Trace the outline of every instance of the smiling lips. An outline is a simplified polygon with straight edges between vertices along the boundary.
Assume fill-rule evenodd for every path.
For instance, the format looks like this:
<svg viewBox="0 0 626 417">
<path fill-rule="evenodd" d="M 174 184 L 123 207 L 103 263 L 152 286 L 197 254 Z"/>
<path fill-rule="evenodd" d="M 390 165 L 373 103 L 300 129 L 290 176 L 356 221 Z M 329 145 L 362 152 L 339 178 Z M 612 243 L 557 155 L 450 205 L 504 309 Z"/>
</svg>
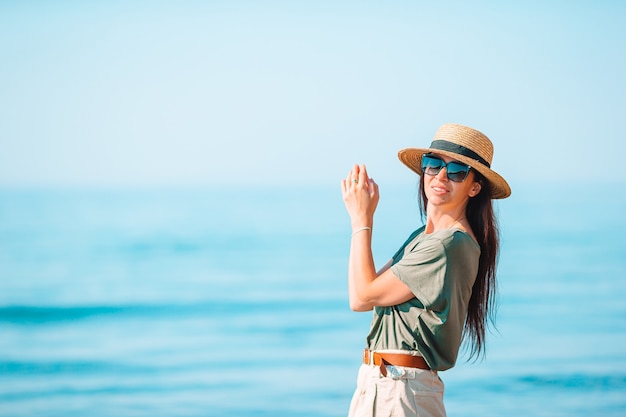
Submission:
<svg viewBox="0 0 626 417">
<path fill-rule="evenodd" d="M 439 186 L 431 186 L 431 189 L 437 193 L 441 194 L 449 192 L 448 191 L 445 187 Z"/>
</svg>

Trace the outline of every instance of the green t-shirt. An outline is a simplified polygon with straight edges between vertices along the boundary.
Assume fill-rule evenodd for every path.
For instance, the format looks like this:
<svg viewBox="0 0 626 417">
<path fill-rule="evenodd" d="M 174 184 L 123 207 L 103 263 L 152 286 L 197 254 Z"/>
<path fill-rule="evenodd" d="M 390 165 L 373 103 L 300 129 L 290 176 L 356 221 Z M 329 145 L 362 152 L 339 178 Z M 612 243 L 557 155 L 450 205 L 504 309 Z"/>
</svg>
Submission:
<svg viewBox="0 0 626 417">
<path fill-rule="evenodd" d="M 463 328 L 472 288 L 477 275 L 480 252 L 480 247 L 468 234 L 458 229 L 445 229 L 426 235 L 423 227 L 413 233 L 393 257 L 391 271 L 412 290 L 416 297 L 404 303 L 388 307 L 375 307 L 373 320 L 367 342 L 369 349 L 376 350 L 384 349 L 418 351 L 433 370 L 441 371 L 451 368 L 456 362 L 461 341 Z"/>
</svg>

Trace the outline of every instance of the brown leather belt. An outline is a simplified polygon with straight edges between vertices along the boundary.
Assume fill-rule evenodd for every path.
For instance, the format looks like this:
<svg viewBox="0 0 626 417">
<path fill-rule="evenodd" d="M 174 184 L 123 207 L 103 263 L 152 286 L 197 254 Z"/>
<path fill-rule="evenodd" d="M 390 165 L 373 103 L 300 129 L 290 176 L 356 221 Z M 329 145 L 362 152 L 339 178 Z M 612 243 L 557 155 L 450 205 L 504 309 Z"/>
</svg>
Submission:
<svg viewBox="0 0 626 417">
<path fill-rule="evenodd" d="M 382 353 L 374 351 L 372 356 L 372 351 L 365 349 L 363 355 L 363 363 L 369 365 L 381 366 L 381 370 L 385 376 L 386 372 L 384 369 L 385 365 L 408 367 L 426 370 L 430 370 L 430 368 L 422 356 L 414 356 L 409 354 L 391 353 Z"/>
</svg>

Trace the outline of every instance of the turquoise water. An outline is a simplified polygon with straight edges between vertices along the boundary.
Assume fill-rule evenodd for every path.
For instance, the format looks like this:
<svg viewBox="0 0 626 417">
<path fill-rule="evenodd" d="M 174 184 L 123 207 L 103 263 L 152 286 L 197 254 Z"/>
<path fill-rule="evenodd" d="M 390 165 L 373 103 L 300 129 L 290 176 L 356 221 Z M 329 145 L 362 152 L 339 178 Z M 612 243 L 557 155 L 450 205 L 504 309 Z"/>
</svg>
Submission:
<svg viewBox="0 0 626 417">
<path fill-rule="evenodd" d="M 82 190 L 0 190 L 0 416 L 346 416 L 371 314 L 351 312 L 347 306 L 346 260 L 350 229 L 336 184 L 323 188 L 294 189 Z M 623 186 L 594 187 L 594 195 L 581 195 L 576 187 L 514 186 L 514 196 L 498 205 L 503 231 L 503 250 L 500 260 L 497 332 L 490 333 L 486 359 L 472 364 L 461 359 L 456 368 L 441 374 L 446 386 L 446 405 L 451 416 L 626 416 L 626 254 Z M 413 188 L 384 189 L 375 226 L 374 249 L 377 262 L 382 265 L 420 222 L 416 214 Z"/>
</svg>

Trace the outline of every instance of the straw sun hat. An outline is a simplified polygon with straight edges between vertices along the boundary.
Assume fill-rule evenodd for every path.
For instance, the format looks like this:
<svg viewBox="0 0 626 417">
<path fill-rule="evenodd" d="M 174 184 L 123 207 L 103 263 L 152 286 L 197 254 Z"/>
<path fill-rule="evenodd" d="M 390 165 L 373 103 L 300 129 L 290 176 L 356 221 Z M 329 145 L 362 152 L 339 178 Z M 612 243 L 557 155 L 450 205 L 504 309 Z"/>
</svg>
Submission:
<svg viewBox="0 0 626 417">
<path fill-rule="evenodd" d="M 422 172 L 421 164 L 423 155 L 431 152 L 447 156 L 470 166 L 484 176 L 489 182 L 493 199 L 500 199 L 508 197 L 511 193 L 511 189 L 504 178 L 490 168 L 493 156 L 493 144 L 484 134 L 477 130 L 459 124 L 444 124 L 437 131 L 429 148 L 409 148 L 400 150 L 397 155 L 401 161 L 412 170 L 421 176 Z"/>
</svg>

